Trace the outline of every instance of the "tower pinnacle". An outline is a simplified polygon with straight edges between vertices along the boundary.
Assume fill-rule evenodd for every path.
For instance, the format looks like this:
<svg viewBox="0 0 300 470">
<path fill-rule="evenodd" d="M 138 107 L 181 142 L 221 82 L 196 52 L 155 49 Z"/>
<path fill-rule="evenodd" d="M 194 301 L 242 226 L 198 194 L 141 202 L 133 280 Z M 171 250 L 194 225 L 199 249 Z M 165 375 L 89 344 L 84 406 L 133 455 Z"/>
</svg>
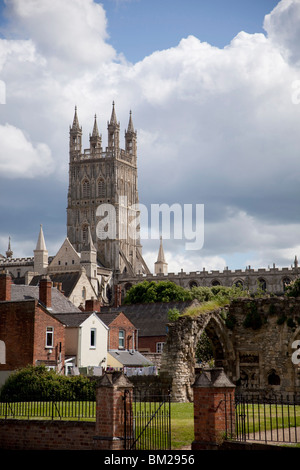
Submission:
<svg viewBox="0 0 300 470">
<path fill-rule="evenodd" d="M 80 130 L 79 122 L 77 112 L 77 106 L 75 106 L 75 109 L 73 121 L 72 130 Z"/>
<path fill-rule="evenodd" d="M 12 258 L 13 255 L 13 251 L 11 249 L 11 239 L 9 236 L 8 249 L 6 252 L 6 257 L 8 258 Z"/>
<path fill-rule="evenodd" d="M 155 263 L 155 274 L 168 274 L 168 263 L 166 262 L 164 253 L 162 239 L 162 235 L 160 238 L 160 244 L 157 261 Z"/>
</svg>

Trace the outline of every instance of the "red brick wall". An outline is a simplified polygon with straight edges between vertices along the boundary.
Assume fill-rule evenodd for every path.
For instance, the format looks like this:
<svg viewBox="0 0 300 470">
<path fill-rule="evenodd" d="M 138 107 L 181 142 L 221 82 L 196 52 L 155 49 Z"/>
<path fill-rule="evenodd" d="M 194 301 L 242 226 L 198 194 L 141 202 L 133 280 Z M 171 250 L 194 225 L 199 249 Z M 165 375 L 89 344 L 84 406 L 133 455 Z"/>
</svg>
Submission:
<svg viewBox="0 0 300 470">
<path fill-rule="evenodd" d="M 64 361 L 65 348 L 64 327 L 60 322 L 46 312 L 38 305 L 37 301 L 31 301 L 13 302 L 4 302 L 0 303 L 0 340 L 4 341 L 6 349 L 6 364 L 0 364 L 0 370 L 14 370 L 21 367 L 25 367 L 30 364 L 35 365 L 37 360 L 44 361 L 57 361 L 60 341 L 62 346 L 62 360 Z M 54 346 L 51 355 L 46 354 L 50 351 L 45 348 L 46 340 L 46 326 L 54 326 Z"/>
<path fill-rule="evenodd" d="M 61 342 L 61 356 L 64 363 L 65 349 L 65 329 L 63 325 L 57 320 L 50 315 L 49 315 L 41 308 L 37 305 L 35 314 L 34 335 L 34 340 L 33 363 L 37 360 L 52 361 L 57 361 L 58 359 L 60 344 Z M 53 353 L 49 354 L 49 349 L 45 348 L 46 342 L 46 327 L 54 327 L 53 344 L 52 352 Z"/>
<path fill-rule="evenodd" d="M 9 274 L 5 273 L 1 273 L 0 276 L 0 301 L 11 300 L 11 284 L 12 282 L 11 277 Z"/>
<path fill-rule="evenodd" d="M 93 450 L 94 448 L 95 423 L 63 421 L 34 421 L 12 420 L 0 420 L 0 449 L 13 450 Z"/>
<path fill-rule="evenodd" d="M 33 356 L 33 339 L 34 329 L 33 324 L 35 308 L 35 301 L 25 301 L 23 302 L 4 302 L 0 304 L 0 340 L 4 341 L 6 348 L 6 364 L 0 364 L 0 370 L 12 370 L 32 364 Z"/>
<path fill-rule="evenodd" d="M 138 340 L 138 350 L 140 351 L 144 351 L 156 353 L 156 343 L 161 342 L 165 342 L 166 340 L 166 336 L 155 336 L 151 337 L 139 337 Z"/>
<path fill-rule="evenodd" d="M 124 400 L 123 400 L 125 389 L 134 387 L 123 374 L 116 374 L 109 376 L 108 374 L 102 377 L 102 381 L 96 392 L 96 422 L 53 421 L 29 420 L 16 420 L 12 419 L 4 420 L 0 420 L 0 449 L 15 450 L 123 450 L 124 446 Z"/>
<path fill-rule="evenodd" d="M 121 312 L 109 326 L 108 345 L 108 349 L 119 349 L 119 331 L 120 329 L 125 331 L 125 340 L 124 349 L 136 349 L 136 329 L 127 317 Z M 133 348 L 133 335 L 135 344 Z"/>
</svg>

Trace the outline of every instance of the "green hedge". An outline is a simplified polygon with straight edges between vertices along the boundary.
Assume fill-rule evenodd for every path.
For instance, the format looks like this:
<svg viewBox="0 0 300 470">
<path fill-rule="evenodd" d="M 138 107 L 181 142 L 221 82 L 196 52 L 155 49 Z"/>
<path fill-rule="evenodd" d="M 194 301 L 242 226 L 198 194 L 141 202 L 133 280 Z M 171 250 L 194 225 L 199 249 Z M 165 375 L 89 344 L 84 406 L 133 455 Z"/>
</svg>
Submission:
<svg viewBox="0 0 300 470">
<path fill-rule="evenodd" d="M 43 365 L 31 366 L 18 370 L 11 374 L 2 387 L 0 391 L 0 401 L 33 400 L 45 399 L 48 400 L 86 400 L 95 400 L 95 382 L 84 376 L 66 376 L 57 374 L 55 371 L 49 370 Z"/>
</svg>

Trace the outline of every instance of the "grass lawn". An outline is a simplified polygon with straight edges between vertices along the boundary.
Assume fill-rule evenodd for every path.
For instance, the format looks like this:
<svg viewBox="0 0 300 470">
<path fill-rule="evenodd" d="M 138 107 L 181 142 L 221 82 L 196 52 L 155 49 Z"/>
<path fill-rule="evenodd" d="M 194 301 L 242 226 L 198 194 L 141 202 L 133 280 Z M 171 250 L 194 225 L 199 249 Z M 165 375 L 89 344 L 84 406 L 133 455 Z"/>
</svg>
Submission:
<svg viewBox="0 0 300 470">
<path fill-rule="evenodd" d="M 237 406 L 237 411 L 238 419 L 237 424 L 240 429 L 243 428 L 246 433 L 254 433 L 285 428 L 294 428 L 300 426 L 300 406 L 268 404 L 264 405 L 258 404 L 246 404 Z M 242 421 L 241 416 L 246 418 Z"/>
<path fill-rule="evenodd" d="M 194 439 L 194 418 L 193 403 L 171 403 L 171 435 L 172 449 L 176 450 L 181 448 L 185 446 L 190 446 Z"/>
</svg>

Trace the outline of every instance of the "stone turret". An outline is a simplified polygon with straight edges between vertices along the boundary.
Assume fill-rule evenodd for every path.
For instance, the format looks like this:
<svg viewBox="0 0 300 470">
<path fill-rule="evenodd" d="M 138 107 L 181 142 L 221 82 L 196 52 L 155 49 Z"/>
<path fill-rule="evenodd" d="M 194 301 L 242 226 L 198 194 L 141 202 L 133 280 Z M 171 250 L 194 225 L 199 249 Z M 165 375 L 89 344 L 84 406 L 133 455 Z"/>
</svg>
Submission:
<svg viewBox="0 0 300 470">
<path fill-rule="evenodd" d="M 37 243 L 36 248 L 34 251 L 34 272 L 40 274 L 44 274 L 47 272 L 48 264 L 48 252 L 46 246 L 43 232 L 42 225 L 41 225 L 38 239 Z"/>
</svg>

